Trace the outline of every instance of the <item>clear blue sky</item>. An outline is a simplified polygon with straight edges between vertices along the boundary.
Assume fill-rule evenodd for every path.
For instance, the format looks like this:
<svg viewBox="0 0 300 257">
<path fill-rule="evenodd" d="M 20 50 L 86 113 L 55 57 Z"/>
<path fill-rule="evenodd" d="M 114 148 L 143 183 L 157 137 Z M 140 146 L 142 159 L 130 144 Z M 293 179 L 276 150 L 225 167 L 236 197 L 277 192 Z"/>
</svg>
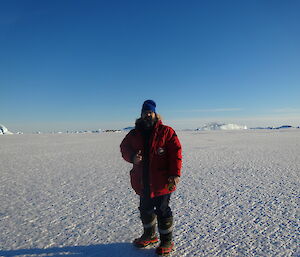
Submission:
<svg viewBox="0 0 300 257">
<path fill-rule="evenodd" d="M 78 1 L 72 0 L 58 0 L 30 1 L 0 0 L 0 123 L 14 131 L 43 131 L 77 129 L 120 128 L 134 124 L 134 120 L 139 116 L 142 102 L 148 98 L 157 101 L 157 110 L 164 117 L 165 123 L 176 128 L 196 128 L 209 121 L 232 122 L 248 126 L 263 125 L 280 125 L 287 123 L 300 126 L 300 1 L 296 0 L 235 0 L 196 0 L 187 1 L 137 0 Z"/>
</svg>

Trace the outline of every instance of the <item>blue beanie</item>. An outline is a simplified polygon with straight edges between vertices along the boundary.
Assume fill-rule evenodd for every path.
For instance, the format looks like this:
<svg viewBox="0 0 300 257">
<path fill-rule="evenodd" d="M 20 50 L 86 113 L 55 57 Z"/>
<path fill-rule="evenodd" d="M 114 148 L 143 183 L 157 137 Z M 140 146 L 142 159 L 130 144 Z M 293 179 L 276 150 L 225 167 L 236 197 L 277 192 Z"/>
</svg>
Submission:
<svg viewBox="0 0 300 257">
<path fill-rule="evenodd" d="M 152 100 L 147 100 L 143 103 L 142 110 L 141 112 L 143 113 L 145 111 L 151 111 L 155 113 L 156 113 L 155 106 L 156 108 L 156 103 Z"/>
</svg>

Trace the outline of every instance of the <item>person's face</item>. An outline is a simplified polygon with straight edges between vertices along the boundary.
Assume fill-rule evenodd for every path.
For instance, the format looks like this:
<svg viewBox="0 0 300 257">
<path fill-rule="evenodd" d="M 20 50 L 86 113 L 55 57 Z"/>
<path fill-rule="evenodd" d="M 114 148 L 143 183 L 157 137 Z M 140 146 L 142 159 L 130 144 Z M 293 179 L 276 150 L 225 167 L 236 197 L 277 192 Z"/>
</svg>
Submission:
<svg viewBox="0 0 300 257">
<path fill-rule="evenodd" d="M 145 111 L 142 113 L 142 117 L 145 128 L 150 128 L 154 125 L 156 116 L 154 112 L 150 111 Z"/>
<path fill-rule="evenodd" d="M 155 118 L 155 113 L 151 111 L 144 111 L 142 114 L 142 119 L 147 120 L 154 120 Z"/>
</svg>

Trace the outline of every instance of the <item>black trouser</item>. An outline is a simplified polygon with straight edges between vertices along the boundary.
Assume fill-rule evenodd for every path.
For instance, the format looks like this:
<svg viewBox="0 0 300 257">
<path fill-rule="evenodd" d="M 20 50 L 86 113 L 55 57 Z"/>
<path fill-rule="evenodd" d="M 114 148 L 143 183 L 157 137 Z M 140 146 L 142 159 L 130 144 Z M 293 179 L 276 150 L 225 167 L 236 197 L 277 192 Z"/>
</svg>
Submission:
<svg viewBox="0 0 300 257">
<path fill-rule="evenodd" d="M 140 197 L 140 204 L 139 208 L 141 216 L 142 217 L 153 216 L 151 215 L 156 214 L 159 219 L 167 218 L 172 217 L 172 212 L 170 206 L 169 208 L 169 203 L 171 194 L 167 194 L 165 195 L 164 195 L 152 198 L 148 195 L 144 195 Z"/>
</svg>

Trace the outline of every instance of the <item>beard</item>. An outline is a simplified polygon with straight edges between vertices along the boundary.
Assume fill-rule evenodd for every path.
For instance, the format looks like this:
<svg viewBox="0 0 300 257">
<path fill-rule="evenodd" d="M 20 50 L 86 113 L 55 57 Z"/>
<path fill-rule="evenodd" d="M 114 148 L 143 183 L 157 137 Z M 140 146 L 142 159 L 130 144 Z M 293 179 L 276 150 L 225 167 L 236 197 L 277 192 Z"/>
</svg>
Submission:
<svg viewBox="0 0 300 257">
<path fill-rule="evenodd" d="M 143 126 L 145 129 L 149 129 L 153 128 L 154 125 L 156 120 L 154 117 L 154 119 L 151 117 L 147 117 L 143 119 Z"/>
</svg>

